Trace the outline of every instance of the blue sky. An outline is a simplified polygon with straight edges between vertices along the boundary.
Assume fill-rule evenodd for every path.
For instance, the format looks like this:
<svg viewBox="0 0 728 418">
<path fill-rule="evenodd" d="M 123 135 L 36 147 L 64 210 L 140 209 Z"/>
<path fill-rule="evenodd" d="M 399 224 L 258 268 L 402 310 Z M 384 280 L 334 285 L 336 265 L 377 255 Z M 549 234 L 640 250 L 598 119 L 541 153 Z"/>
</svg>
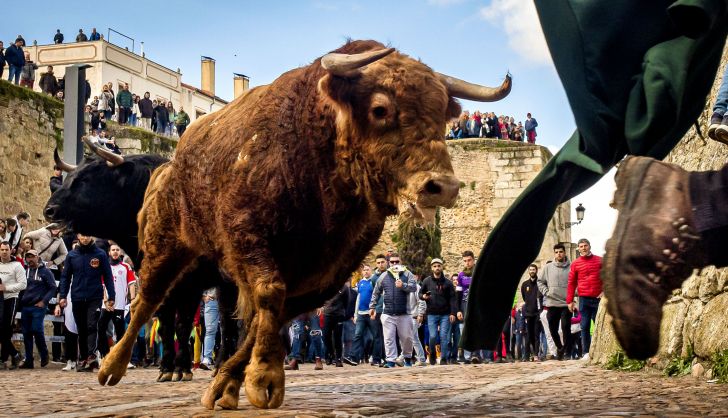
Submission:
<svg viewBox="0 0 728 418">
<path fill-rule="evenodd" d="M 108 27 L 134 38 L 137 53 L 142 40 L 147 58 L 173 69 L 180 68 L 185 83 L 200 86 L 200 55 L 210 56 L 216 59 L 216 94 L 230 100 L 233 92 L 232 72 L 248 75 L 253 86 L 269 83 L 285 71 L 303 65 L 343 44 L 347 37 L 355 39 L 375 39 L 421 60 L 437 71 L 480 84 L 498 86 L 507 70 L 513 75 L 513 90 L 507 99 L 496 103 L 463 103 L 463 108 L 512 115 L 522 121 L 528 111 L 540 122 L 538 142 L 557 151 L 576 127 L 560 82 L 548 55 L 535 11 L 530 0 L 463 0 L 343 1 L 321 0 L 279 1 L 187 1 L 165 2 L 129 0 L 104 7 L 87 2 L 69 1 L 64 4 L 42 0 L 28 8 L 16 7 L 5 10 L 0 36 L 7 46 L 21 33 L 29 44 L 36 40 L 41 44 L 51 43 L 56 29 L 61 29 L 68 41 L 73 41 L 80 27 L 88 34 L 93 26 L 106 37 Z M 607 212 L 601 212 L 611 196 L 610 185 L 606 184 L 579 200 L 587 209 L 587 219 L 572 231 L 576 236 L 590 235 L 597 253 L 612 228 Z M 131 42 L 112 33 L 109 41 L 131 48 Z"/>
</svg>

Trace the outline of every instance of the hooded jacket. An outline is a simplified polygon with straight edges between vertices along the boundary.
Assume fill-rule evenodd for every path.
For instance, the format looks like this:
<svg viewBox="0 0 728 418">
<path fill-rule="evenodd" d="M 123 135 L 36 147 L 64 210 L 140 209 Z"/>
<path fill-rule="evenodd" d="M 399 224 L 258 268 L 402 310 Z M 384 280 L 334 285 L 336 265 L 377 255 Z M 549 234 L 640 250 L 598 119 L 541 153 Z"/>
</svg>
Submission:
<svg viewBox="0 0 728 418">
<path fill-rule="evenodd" d="M 567 257 L 564 262 L 552 262 L 545 265 L 538 280 L 538 286 L 540 291 L 544 297 L 544 306 L 549 307 L 567 307 L 566 298 L 571 262 Z"/>
<path fill-rule="evenodd" d="M 57 291 L 57 287 L 52 272 L 41 263 L 37 268 L 28 268 L 26 275 L 27 286 L 23 294 L 21 302 L 23 306 L 32 306 L 42 300 L 47 307 L 49 302 L 55 295 Z"/>
<path fill-rule="evenodd" d="M 115 293 L 112 272 L 107 254 L 92 242 L 88 245 L 82 245 L 68 253 L 63 271 L 61 275 L 59 297 L 65 299 L 72 288 L 72 301 L 103 300 L 105 285 L 109 301 L 115 301 Z M 71 280 L 73 284 L 71 289 Z"/>
</svg>

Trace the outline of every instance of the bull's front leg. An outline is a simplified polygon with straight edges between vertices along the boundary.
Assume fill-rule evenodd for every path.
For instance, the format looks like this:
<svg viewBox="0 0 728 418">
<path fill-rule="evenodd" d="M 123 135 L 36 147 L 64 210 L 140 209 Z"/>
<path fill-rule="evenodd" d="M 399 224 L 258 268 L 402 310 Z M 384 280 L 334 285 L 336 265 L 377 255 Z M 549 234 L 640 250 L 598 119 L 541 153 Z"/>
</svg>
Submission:
<svg viewBox="0 0 728 418">
<path fill-rule="evenodd" d="M 283 401 L 285 390 L 285 376 L 283 367 L 284 351 L 278 334 L 282 324 L 281 320 L 286 291 L 285 284 L 279 274 L 274 271 L 262 271 L 248 277 L 253 278 L 252 288 L 253 298 L 256 307 L 254 320 L 257 324 L 255 339 L 250 362 L 245 369 L 245 385 L 246 395 L 250 403 L 259 408 L 278 408 Z"/>
</svg>

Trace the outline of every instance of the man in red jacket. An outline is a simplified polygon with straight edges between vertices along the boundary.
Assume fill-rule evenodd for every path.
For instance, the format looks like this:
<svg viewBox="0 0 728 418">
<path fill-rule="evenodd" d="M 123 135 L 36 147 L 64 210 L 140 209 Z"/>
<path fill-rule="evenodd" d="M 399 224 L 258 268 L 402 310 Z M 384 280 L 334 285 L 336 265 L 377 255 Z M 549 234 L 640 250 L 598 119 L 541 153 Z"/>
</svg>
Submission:
<svg viewBox="0 0 728 418">
<path fill-rule="evenodd" d="M 591 253 L 591 248 L 590 243 L 587 239 L 583 238 L 578 241 L 578 247 L 580 255 L 571 265 L 568 280 L 567 295 L 566 300 L 569 310 L 573 312 L 575 305 L 574 300 L 575 290 L 578 290 L 579 302 L 579 312 L 581 312 L 581 335 L 583 351 L 586 357 L 588 354 L 591 341 L 591 336 L 590 329 L 592 320 L 596 321 L 596 316 L 602 294 L 602 281 L 600 277 L 602 258 Z"/>
</svg>

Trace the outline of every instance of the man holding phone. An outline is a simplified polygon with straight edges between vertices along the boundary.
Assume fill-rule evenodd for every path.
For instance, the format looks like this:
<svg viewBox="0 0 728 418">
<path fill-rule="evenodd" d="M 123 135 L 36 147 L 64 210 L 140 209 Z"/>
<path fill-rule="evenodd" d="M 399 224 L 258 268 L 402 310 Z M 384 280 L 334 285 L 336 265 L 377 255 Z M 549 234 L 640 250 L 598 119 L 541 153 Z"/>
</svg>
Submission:
<svg viewBox="0 0 728 418">
<path fill-rule="evenodd" d="M 435 257 L 431 262 L 432 275 L 423 280 L 418 297 L 426 302 L 427 306 L 426 310 L 429 336 L 430 365 L 436 365 L 436 345 L 438 333 L 438 325 L 441 347 L 441 356 L 440 365 L 448 364 L 449 353 L 448 340 L 451 324 L 455 322 L 456 316 L 462 315 L 457 310 L 457 294 L 452 283 L 443 272 L 443 261 Z M 418 320 L 422 322 L 423 318 L 419 316 Z"/>
</svg>

